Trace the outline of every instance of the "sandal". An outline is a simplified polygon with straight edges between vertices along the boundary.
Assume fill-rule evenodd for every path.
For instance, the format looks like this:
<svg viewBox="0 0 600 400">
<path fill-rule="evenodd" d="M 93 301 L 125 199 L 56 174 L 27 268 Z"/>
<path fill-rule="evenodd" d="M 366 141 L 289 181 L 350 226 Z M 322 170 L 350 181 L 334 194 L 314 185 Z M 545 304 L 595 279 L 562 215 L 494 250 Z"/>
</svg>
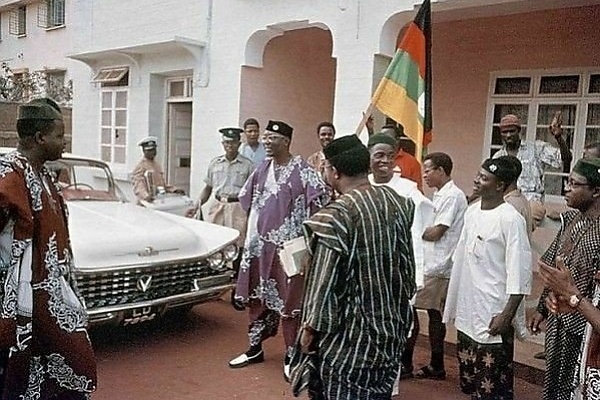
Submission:
<svg viewBox="0 0 600 400">
<path fill-rule="evenodd" d="M 435 370 L 429 365 L 428 365 L 421 368 L 416 372 L 414 376 L 418 379 L 444 380 L 446 379 L 446 371 L 442 369 L 443 370 Z"/>
</svg>

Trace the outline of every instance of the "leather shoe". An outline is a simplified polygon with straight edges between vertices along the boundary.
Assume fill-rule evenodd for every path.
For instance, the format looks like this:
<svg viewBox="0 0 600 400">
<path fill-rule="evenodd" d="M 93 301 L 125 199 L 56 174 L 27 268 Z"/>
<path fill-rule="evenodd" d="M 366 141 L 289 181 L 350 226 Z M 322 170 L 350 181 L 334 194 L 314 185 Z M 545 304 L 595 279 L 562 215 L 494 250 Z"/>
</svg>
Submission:
<svg viewBox="0 0 600 400">
<path fill-rule="evenodd" d="M 242 368 L 250 364 L 260 363 L 264 361 L 264 351 L 261 351 L 254 355 L 249 356 L 245 353 L 243 353 L 237 357 L 229 361 L 229 368 Z"/>
</svg>

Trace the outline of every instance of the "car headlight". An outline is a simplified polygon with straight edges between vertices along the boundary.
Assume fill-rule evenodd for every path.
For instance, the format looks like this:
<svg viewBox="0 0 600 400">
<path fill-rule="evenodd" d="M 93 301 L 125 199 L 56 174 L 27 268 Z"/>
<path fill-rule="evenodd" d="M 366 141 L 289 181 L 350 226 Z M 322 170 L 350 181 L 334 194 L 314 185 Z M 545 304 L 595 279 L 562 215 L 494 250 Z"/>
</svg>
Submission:
<svg viewBox="0 0 600 400">
<path fill-rule="evenodd" d="M 224 256 L 226 261 L 232 261 L 236 259 L 238 255 L 238 247 L 234 244 L 229 244 L 223 251 Z"/>
<path fill-rule="evenodd" d="M 209 267 L 214 270 L 217 271 L 221 270 L 225 265 L 225 258 L 222 252 L 217 252 L 208 257 L 207 262 L 208 260 Z"/>
</svg>

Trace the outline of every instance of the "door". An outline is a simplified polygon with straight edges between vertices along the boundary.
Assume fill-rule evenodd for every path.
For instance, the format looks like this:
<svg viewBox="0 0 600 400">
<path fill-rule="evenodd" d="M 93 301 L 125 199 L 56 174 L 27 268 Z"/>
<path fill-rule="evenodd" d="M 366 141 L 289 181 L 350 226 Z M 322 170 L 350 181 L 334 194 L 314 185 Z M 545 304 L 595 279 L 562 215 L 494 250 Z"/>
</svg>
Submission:
<svg viewBox="0 0 600 400">
<path fill-rule="evenodd" d="M 167 169 L 168 181 L 170 184 L 182 189 L 188 194 L 190 189 L 191 142 L 192 114 L 192 102 L 184 102 L 182 103 L 169 103 L 168 108 L 168 146 L 167 161 L 168 165 Z"/>
</svg>

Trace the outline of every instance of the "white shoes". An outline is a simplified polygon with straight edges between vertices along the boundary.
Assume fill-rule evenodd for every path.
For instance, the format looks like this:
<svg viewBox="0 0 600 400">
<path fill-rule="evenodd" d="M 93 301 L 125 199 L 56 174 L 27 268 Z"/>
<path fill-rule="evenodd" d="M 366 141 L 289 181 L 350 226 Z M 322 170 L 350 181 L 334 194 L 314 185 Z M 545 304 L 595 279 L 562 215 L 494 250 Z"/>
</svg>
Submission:
<svg viewBox="0 0 600 400">
<path fill-rule="evenodd" d="M 245 353 L 243 353 L 237 357 L 228 362 L 231 368 L 242 368 L 250 364 L 260 363 L 264 361 L 264 351 L 261 350 L 260 352 L 252 356 L 249 356 Z"/>
</svg>

